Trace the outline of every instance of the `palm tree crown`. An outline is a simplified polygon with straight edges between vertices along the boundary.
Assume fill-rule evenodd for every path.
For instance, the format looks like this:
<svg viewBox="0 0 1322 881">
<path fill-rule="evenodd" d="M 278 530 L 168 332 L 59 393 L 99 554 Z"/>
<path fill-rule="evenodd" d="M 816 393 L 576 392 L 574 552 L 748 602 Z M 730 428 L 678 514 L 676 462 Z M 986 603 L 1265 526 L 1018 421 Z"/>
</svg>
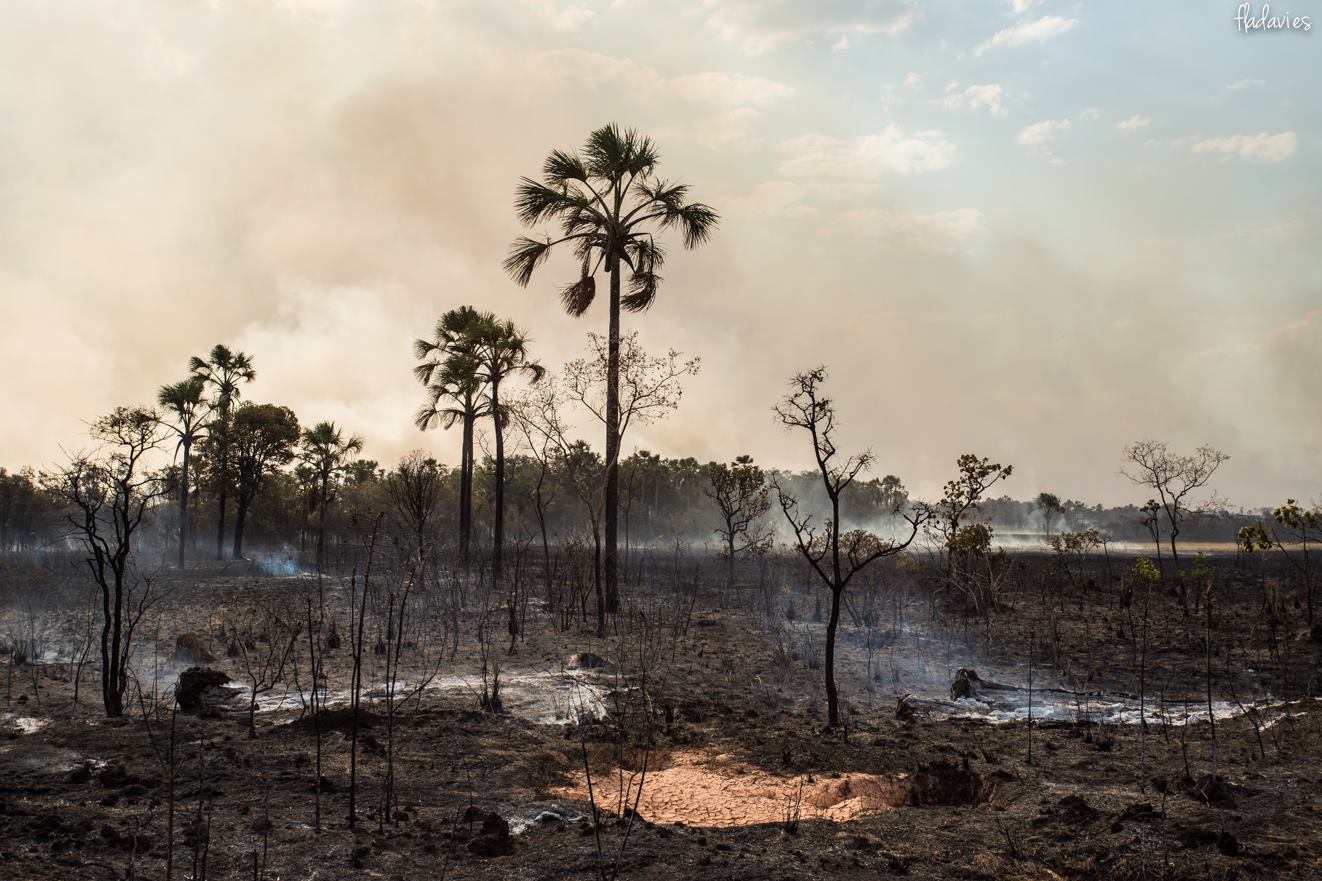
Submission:
<svg viewBox="0 0 1322 881">
<path fill-rule="evenodd" d="M 473 340 L 472 356 L 477 364 L 476 374 L 478 379 L 489 386 L 498 386 L 505 378 L 521 373 L 532 382 L 538 382 L 545 375 L 545 368 L 536 362 L 529 360 L 528 345 L 530 341 L 526 333 L 509 320 L 501 321 L 490 313 L 480 313 L 481 322 L 477 325 Z"/>
<path fill-rule="evenodd" d="M 303 430 L 301 439 L 306 460 L 322 469 L 323 473 L 337 471 L 346 464 L 349 456 L 361 452 L 365 443 L 361 437 L 356 435 L 345 438 L 341 429 L 330 421 L 323 421 L 308 429 Z"/>
<path fill-rule="evenodd" d="M 179 423 L 173 428 L 181 437 L 182 444 L 186 435 L 190 441 L 194 427 L 203 414 L 205 385 L 203 377 L 195 375 L 172 384 L 162 386 L 158 392 L 157 403 Z"/>
<path fill-rule="evenodd" d="M 466 417 L 472 419 L 487 415 L 480 397 L 483 383 L 479 376 L 479 365 L 476 350 L 478 338 L 486 321 L 495 318 L 468 305 L 445 312 L 437 322 L 432 340 L 415 339 L 414 354 L 422 362 L 414 367 L 415 376 L 427 389 L 430 401 L 415 414 L 415 423 L 421 431 L 437 424 L 448 429 Z M 441 406 L 446 399 L 457 401 L 458 407 Z"/>
<path fill-rule="evenodd" d="M 215 408 L 224 413 L 241 397 L 240 384 L 253 381 L 257 376 L 250 356 L 243 352 L 232 352 L 228 347 L 219 344 L 214 346 L 206 360 L 193 355 L 189 363 L 190 372 L 212 386 L 215 391 Z"/>
<path fill-rule="evenodd" d="M 654 234 L 674 228 L 681 231 L 685 248 L 695 248 L 708 239 L 719 221 L 718 214 L 706 204 L 687 201 L 689 186 L 655 176 L 659 155 L 654 142 L 634 131 L 610 124 L 591 133 L 582 152 L 554 150 L 545 161 L 541 182 L 524 176 L 516 191 L 515 207 L 520 220 L 528 227 L 546 221 L 559 221 L 561 235 L 540 240 L 524 236 L 513 242 L 503 267 L 520 286 L 527 286 L 536 268 L 548 258 L 555 245 L 571 243 L 582 269 L 579 280 L 560 289 L 566 312 L 577 317 L 585 312 L 595 297 L 595 274 L 604 264 L 607 272 L 614 272 L 620 261 L 630 267 L 629 292 L 619 303 L 631 312 L 648 309 L 655 297 L 665 253 Z"/>
</svg>

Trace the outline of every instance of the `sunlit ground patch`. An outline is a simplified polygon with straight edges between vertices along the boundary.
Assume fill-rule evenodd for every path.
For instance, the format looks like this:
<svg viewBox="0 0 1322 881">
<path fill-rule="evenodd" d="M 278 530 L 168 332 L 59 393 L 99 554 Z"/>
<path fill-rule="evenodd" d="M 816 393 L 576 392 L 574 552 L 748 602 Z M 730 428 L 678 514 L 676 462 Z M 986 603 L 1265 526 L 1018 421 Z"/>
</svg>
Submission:
<svg viewBox="0 0 1322 881">
<path fill-rule="evenodd" d="M 592 775 L 592 793 L 599 810 L 619 814 L 634 808 L 640 817 L 653 823 L 718 828 L 790 823 L 811 820 L 845 821 L 864 814 L 889 811 L 908 806 L 981 803 L 990 799 L 992 784 L 982 775 L 955 765 L 935 765 L 915 772 L 886 775 L 847 773 L 836 777 L 780 776 L 741 764 L 727 756 L 711 756 L 698 753 L 677 753 L 664 757 L 650 757 L 646 774 L 641 768 Z M 587 774 L 579 773 L 574 785 L 560 792 L 565 798 L 589 801 Z"/>
<path fill-rule="evenodd" d="M 0 729 L 8 731 L 21 736 L 31 735 L 40 732 L 48 726 L 51 720 L 47 718 L 20 716 L 8 713 L 0 718 Z"/>
</svg>

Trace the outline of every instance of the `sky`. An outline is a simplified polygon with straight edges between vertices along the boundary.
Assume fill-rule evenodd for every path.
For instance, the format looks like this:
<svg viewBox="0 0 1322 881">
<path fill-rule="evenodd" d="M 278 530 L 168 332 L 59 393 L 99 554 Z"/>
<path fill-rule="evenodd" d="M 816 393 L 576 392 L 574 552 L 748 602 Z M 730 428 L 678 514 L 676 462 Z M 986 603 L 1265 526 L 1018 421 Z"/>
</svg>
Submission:
<svg viewBox="0 0 1322 881">
<path fill-rule="evenodd" d="M 245 398 L 291 406 L 306 424 L 329 419 L 366 438 L 366 455 L 387 465 L 414 448 L 457 462 L 458 433 L 415 430 L 410 417 L 422 401 L 410 348 L 444 310 L 468 303 L 513 319 L 531 334 L 535 356 L 552 369 L 584 353 L 588 331 L 605 331 L 602 302 L 580 319 L 564 315 L 555 290 L 576 274 L 569 257 L 554 259 L 523 290 L 499 266 L 520 225 L 511 206 L 517 180 L 607 121 L 639 129 L 660 144 L 662 175 L 684 181 L 722 216 L 718 232 L 698 251 L 672 246 L 660 295 L 649 313 L 624 318 L 647 348 L 703 358 L 675 415 L 632 430 L 624 447 L 723 460 L 747 452 L 769 467 L 807 467 L 810 447 L 775 423 L 771 409 L 794 372 L 826 364 L 845 450 L 872 448 L 878 475 L 896 473 L 918 494 L 935 495 L 964 451 L 1016 466 L 1005 492 L 1023 499 L 1041 492 L 1113 505 L 1147 499 L 1118 473 L 1125 444 L 1149 436 L 1184 451 L 1209 442 L 1231 455 L 1213 486 L 1236 507 L 1322 497 L 1322 273 L 1315 249 L 1322 236 L 1322 30 L 1237 30 L 1236 3 L 1089 3 L 1052 0 L 818 0 L 511 0 L 507 2 L 323 0 L 11 0 L 0 7 L 0 118 L 0 465 L 50 467 L 86 443 L 86 422 L 120 404 L 151 403 L 159 385 L 184 377 L 188 358 L 222 342 L 252 354 L 258 373 Z"/>
</svg>

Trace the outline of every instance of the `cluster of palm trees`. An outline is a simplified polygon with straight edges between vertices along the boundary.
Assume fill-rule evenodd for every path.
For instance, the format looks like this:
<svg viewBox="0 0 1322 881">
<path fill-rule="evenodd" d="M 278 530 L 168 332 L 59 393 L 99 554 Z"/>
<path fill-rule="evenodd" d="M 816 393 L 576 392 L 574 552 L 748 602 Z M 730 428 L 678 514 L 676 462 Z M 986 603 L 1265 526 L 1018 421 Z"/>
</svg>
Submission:
<svg viewBox="0 0 1322 881">
<path fill-rule="evenodd" d="M 177 437 L 176 452 L 180 460 L 178 487 L 178 566 L 185 566 L 189 534 L 188 504 L 195 481 L 192 474 L 195 448 L 202 442 L 208 443 L 211 488 L 217 500 L 216 559 L 224 559 L 228 500 L 236 492 L 238 505 L 233 531 L 232 558 L 241 560 L 244 519 L 249 505 L 270 472 L 298 458 L 318 514 L 317 568 L 325 570 L 326 509 L 335 500 L 337 480 L 364 446 L 361 437 L 347 435 L 332 422 L 324 421 L 300 430 L 296 416 L 286 407 L 240 403 L 243 387 L 257 378 L 252 356 L 218 343 L 206 357 L 190 357 L 188 378 L 160 387 L 156 399 L 163 412 L 162 422 Z"/>
<path fill-rule="evenodd" d="M 677 230 L 686 248 L 694 248 L 708 240 L 720 218 L 710 206 L 689 200 L 689 187 L 657 176 L 659 154 L 653 140 L 611 123 L 592 132 L 581 150 L 553 150 L 545 161 L 540 179 L 522 178 L 516 190 L 515 211 L 523 225 L 556 224 L 555 235 L 521 236 L 512 245 L 503 267 L 520 287 L 529 285 L 536 270 L 560 245 L 572 250 L 580 269 L 577 279 L 559 289 L 567 313 L 582 316 L 596 297 L 596 275 L 603 270 L 609 278 L 606 430 L 602 493 L 604 517 L 603 571 L 612 612 L 617 592 L 617 543 L 620 502 L 619 470 L 621 427 L 620 383 L 621 311 L 641 312 L 653 305 L 667 251 L 660 240 L 665 232 Z M 432 338 L 415 342 L 416 375 L 427 391 L 427 401 L 414 418 L 419 428 L 461 426 L 463 434 L 460 468 L 459 549 L 466 562 L 472 545 L 475 428 L 481 420 L 490 419 L 494 444 L 493 572 L 500 577 L 505 523 L 505 432 L 511 416 L 501 391 L 514 376 L 539 381 L 545 369 L 530 357 L 528 333 L 493 314 L 465 306 L 446 312 L 436 324 Z M 206 358 L 192 357 L 187 379 L 161 388 L 157 401 L 168 412 L 181 456 L 179 504 L 179 563 L 185 559 L 191 458 L 198 440 L 207 439 L 217 511 L 217 558 L 223 558 L 228 502 L 235 487 L 234 418 L 243 387 L 257 376 L 250 356 L 218 344 Z M 363 446 L 360 437 L 344 435 L 333 423 L 324 422 L 299 433 L 301 473 L 319 510 L 317 553 L 319 569 L 325 565 L 326 507 L 334 500 L 336 480 Z"/>
<path fill-rule="evenodd" d="M 658 177 L 659 151 L 651 139 L 611 123 L 590 133 L 582 150 L 553 150 L 544 162 L 540 179 L 522 177 L 516 190 L 515 211 L 523 225 L 557 224 L 557 234 L 516 238 L 503 265 L 517 285 L 528 287 L 537 268 L 560 246 L 571 249 L 580 268 L 578 279 L 559 288 L 564 307 L 571 316 L 582 316 L 596 297 L 596 275 L 603 270 L 609 278 L 606 428 L 603 486 L 605 522 L 603 564 L 607 595 L 613 603 L 618 594 L 617 554 L 621 420 L 619 384 L 622 310 L 641 313 L 654 303 L 666 254 L 659 237 L 667 231 L 679 231 L 685 248 L 695 248 L 709 239 L 720 219 L 710 206 L 689 200 L 689 186 Z M 419 427 L 463 425 L 461 469 L 460 547 L 467 558 L 471 523 L 473 425 L 488 416 L 494 422 L 496 482 L 493 562 L 498 573 L 503 537 L 503 429 L 508 415 L 500 401 L 500 382 L 520 371 L 539 379 L 543 369 L 527 359 L 527 337 L 511 324 L 465 306 L 442 315 L 432 341 L 419 340 L 414 351 L 423 362 L 415 371 L 430 393 L 429 402 L 416 416 Z M 627 294 L 622 274 L 628 268 Z"/>
<path fill-rule="evenodd" d="M 471 542 L 475 427 L 479 419 L 491 418 L 494 442 L 494 515 L 492 545 L 493 573 L 499 578 L 503 554 L 505 511 L 505 451 L 504 434 L 510 418 L 508 404 L 501 399 L 501 385 L 519 374 L 536 383 L 546 373 L 542 366 L 529 358 L 527 333 L 491 313 L 464 306 L 445 313 L 437 322 L 431 340 L 416 339 L 413 350 L 420 361 L 414 373 L 427 390 L 428 402 L 416 413 L 415 422 L 421 430 L 437 425 L 447 428 L 462 424 L 463 434 L 460 470 L 459 545 L 462 561 L 469 562 Z"/>
</svg>

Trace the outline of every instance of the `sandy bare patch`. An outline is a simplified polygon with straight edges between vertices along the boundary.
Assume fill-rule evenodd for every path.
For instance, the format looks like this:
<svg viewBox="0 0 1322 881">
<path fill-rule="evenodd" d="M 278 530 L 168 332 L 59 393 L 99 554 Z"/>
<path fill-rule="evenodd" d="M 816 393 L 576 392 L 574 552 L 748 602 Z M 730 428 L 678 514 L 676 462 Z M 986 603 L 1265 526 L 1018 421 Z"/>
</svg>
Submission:
<svg viewBox="0 0 1322 881">
<path fill-rule="evenodd" d="M 599 809 L 616 813 L 633 806 L 636 797 L 638 814 L 650 822 L 712 828 L 780 824 L 793 819 L 845 821 L 863 814 L 889 811 L 900 807 L 927 804 L 959 804 L 985 801 L 990 787 L 980 775 L 957 766 L 936 766 L 910 774 L 878 775 L 852 772 L 835 777 L 779 776 L 740 763 L 727 756 L 676 752 L 645 774 L 628 770 L 593 776 L 592 788 Z M 581 773 L 573 786 L 559 791 L 563 797 L 588 801 L 587 779 Z"/>
</svg>

